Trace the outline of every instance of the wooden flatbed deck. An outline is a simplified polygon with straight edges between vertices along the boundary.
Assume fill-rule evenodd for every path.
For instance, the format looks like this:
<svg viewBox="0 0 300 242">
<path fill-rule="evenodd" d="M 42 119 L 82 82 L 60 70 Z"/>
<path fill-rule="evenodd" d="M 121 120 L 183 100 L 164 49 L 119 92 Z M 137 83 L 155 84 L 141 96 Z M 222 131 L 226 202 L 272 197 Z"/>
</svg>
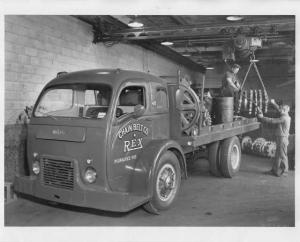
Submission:
<svg viewBox="0 0 300 242">
<path fill-rule="evenodd" d="M 178 141 L 183 147 L 185 153 L 191 152 L 193 148 L 199 147 L 199 146 L 208 144 L 213 142 L 222 140 L 231 137 L 252 131 L 258 129 L 260 126 L 260 122 L 257 121 L 257 118 L 244 118 L 244 119 L 231 122 L 227 123 L 210 126 L 204 127 L 200 130 L 199 135 L 195 136 L 184 136 Z"/>
</svg>

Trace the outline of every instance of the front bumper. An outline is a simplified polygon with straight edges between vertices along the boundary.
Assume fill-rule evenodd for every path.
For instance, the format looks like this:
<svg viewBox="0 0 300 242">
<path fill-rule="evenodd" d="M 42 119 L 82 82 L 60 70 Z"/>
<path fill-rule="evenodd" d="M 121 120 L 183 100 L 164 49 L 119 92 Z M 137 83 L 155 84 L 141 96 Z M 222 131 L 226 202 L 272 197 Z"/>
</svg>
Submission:
<svg viewBox="0 0 300 242">
<path fill-rule="evenodd" d="M 47 200 L 67 204 L 83 207 L 93 208 L 110 211 L 121 212 L 126 212 L 131 210 L 145 203 L 148 199 L 147 197 L 137 196 L 131 194 L 118 192 L 114 192 L 103 190 L 95 189 L 87 190 L 83 188 L 78 188 L 72 191 L 63 189 L 54 188 L 49 186 L 45 186 L 41 184 L 39 179 L 35 176 L 16 176 L 14 183 L 14 190 L 18 192 L 30 195 Z"/>
</svg>

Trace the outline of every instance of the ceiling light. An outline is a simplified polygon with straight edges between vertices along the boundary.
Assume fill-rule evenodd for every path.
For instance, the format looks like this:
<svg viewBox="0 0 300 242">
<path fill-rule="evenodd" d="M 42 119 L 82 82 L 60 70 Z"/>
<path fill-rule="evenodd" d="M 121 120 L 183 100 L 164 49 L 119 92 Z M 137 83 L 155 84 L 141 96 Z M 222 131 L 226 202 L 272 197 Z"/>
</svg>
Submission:
<svg viewBox="0 0 300 242">
<path fill-rule="evenodd" d="M 139 22 L 135 20 L 133 20 L 129 22 L 128 25 L 129 27 L 136 28 L 140 28 L 144 26 L 143 23 Z"/>
<path fill-rule="evenodd" d="M 206 70 L 213 70 L 215 68 L 213 67 L 210 66 L 206 67 Z"/>
<path fill-rule="evenodd" d="M 243 19 L 244 17 L 236 15 L 237 16 L 228 16 L 225 18 L 229 21 L 239 21 Z"/>
<path fill-rule="evenodd" d="M 168 46 L 172 46 L 174 43 L 170 41 L 163 41 L 162 40 L 161 45 Z"/>
<path fill-rule="evenodd" d="M 128 26 L 134 28 L 140 28 L 144 26 L 144 24 L 138 21 L 138 15 L 134 15 L 133 19 L 129 21 Z"/>
</svg>

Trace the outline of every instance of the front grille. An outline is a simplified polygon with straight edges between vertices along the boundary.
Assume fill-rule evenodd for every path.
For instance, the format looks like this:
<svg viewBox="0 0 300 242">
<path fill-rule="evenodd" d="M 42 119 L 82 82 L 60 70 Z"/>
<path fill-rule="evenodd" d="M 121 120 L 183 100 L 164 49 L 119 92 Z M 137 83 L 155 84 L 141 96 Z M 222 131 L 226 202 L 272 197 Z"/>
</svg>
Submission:
<svg viewBox="0 0 300 242">
<path fill-rule="evenodd" d="M 60 188 L 64 189 L 73 190 L 74 184 L 74 172 L 73 163 L 69 161 L 58 160 L 50 159 L 43 158 L 41 163 L 42 165 L 42 176 L 43 184 L 47 186 L 51 186 L 56 188 Z"/>
</svg>

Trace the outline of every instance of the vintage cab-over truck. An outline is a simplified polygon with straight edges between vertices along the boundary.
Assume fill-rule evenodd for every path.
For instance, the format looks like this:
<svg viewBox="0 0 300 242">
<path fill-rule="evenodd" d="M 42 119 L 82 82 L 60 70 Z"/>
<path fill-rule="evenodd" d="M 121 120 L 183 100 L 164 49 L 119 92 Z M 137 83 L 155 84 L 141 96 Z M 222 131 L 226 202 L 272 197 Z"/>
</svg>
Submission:
<svg viewBox="0 0 300 242">
<path fill-rule="evenodd" d="M 257 129 L 260 124 L 255 118 L 251 119 L 246 118 L 226 123 L 200 128 L 189 135 L 182 131 L 183 126 L 190 125 L 184 117 L 185 112 L 194 112 L 190 98 L 183 93 L 178 82 L 169 83 L 165 80 L 146 73 L 116 69 L 97 69 L 63 74 L 56 77 L 45 86 L 38 98 L 28 127 L 27 156 L 30 175 L 16 175 L 14 186 L 15 191 L 51 201 L 79 206 L 104 210 L 125 212 L 141 205 L 148 211 L 155 213 L 170 207 L 178 194 L 182 178 L 187 178 L 186 163 L 186 155 L 199 147 L 207 145 L 211 171 L 215 175 L 231 177 L 239 170 L 241 159 L 241 149 L 237 135 Z"/>
</svg>

